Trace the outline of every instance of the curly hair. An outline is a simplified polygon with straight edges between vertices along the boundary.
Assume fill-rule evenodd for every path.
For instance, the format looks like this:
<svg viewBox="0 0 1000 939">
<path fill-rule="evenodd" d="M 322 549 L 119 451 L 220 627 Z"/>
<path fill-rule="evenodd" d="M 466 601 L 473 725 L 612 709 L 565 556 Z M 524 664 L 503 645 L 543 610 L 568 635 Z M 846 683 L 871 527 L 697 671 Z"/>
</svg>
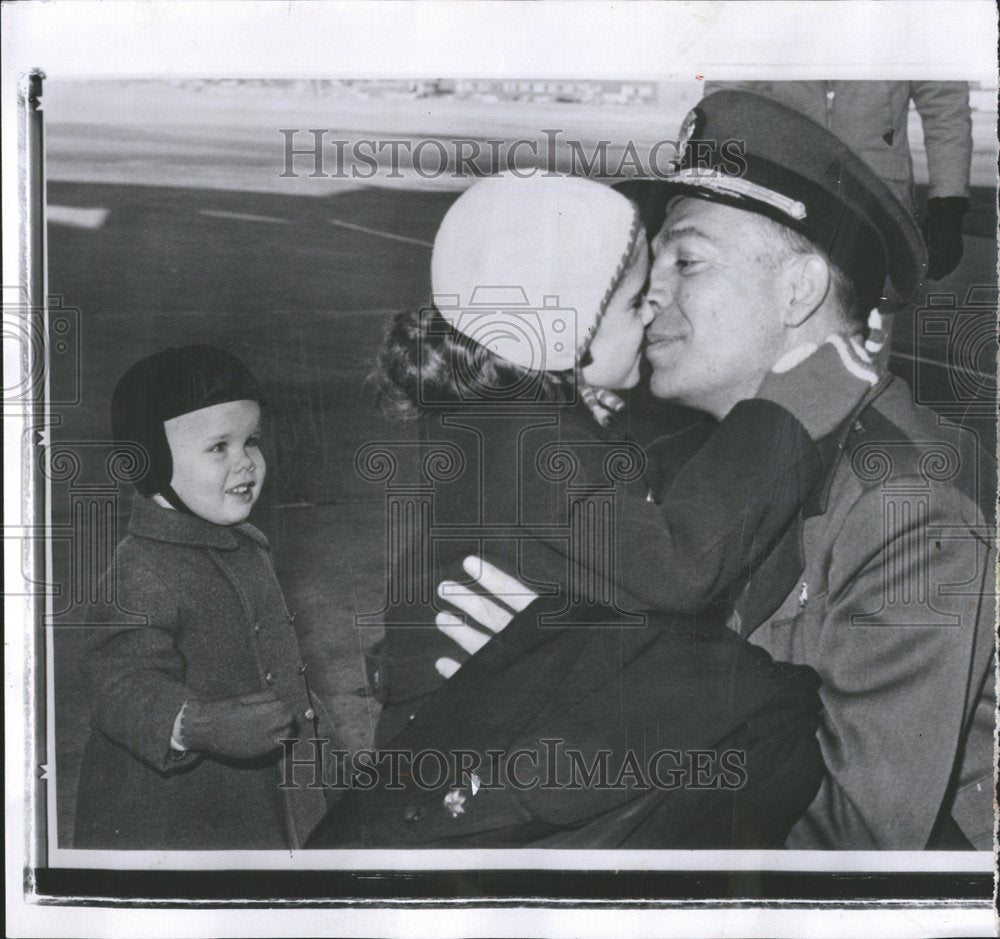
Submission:
<svg viewBox="0 0 1000 939">
<path fill-rule="evenodd" d="M 437 408 L 480 402 L 569 402 L 575 398 L 576 371 L 545 372 L 528 369 L 512 364 L 451 327 L 434 307 L 420 310 L 407 310 L 397 314 L 387 328 L 379 354 L 377 366 L 371 377 L 377 387 L 379 405 L 388 416 L 403 420 L 413 420 Z"/>
</svg>

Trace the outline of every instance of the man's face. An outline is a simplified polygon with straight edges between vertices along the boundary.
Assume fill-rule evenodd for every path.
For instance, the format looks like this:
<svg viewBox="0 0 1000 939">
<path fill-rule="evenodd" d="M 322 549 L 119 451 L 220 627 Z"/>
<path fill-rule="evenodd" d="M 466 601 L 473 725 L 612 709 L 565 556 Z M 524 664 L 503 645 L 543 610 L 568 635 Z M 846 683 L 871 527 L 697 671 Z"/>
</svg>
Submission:
<svg viewBox="0 0 1000 939">
<path fill-rule="evenodd" d="M 754 396 L 765 374 L 783 353 L 786 335 L 781 316 L 782 296 L 775 270 L 773 238 L 765 222 L 753 213 L 694 198 L 679 198 L 671 204 L 663 226 L 653 244 L 653 260 L 646 299 L 655 316 L 647 331 L 646 355 L 652 366 L 651 389 L 655 396 L 699 409 L 721 418 L 740 400 Z"/>
<path fill-rule="evenodd" d="M 266 467 L 260 448 L 260 407 L 255 401 L 241 400 L 211 406 L 164 421 L 164 427 L 173 463 L 172 488 L 194 514 L 218 525 L 233 525 L 245 521 L 258 497 L 265 477 Z"/>
</svg>

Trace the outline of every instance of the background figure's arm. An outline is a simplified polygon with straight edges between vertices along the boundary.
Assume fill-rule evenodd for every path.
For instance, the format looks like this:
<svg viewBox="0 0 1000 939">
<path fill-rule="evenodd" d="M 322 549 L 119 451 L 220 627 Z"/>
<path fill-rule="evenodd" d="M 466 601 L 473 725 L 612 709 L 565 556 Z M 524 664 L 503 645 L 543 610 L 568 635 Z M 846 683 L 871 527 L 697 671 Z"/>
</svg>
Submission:
<svg viewBox="0 0 1000 939">
<path fill-rule="evenodd" d="M 956 81 L 948 82 L 925 81 L 910 83 L 911 97 L 921 117 L 928 165 L 929 181 L 928 198 L 968 197 L 969 191 L 972 145 L 972 125 L 968 83 Z"/>
<path fill-rule="evenodd" d="M 964 82 L 911 82 L 910 93 L 922 118 L 929 177 L 927 212 L 921 227 L 928 250 L 927 277 L 931 280 L 940 280 L 953 272 L 961 262 L 964 253 L 963 232 L 964 217 L 970 206 L 969 196 L 972 144 L 972 127 L 968 85 Z"/>
<path fill-rule="evenodd" d="M 932 491 L 928 515 L 915 511 L 887 517 L 881 488 L 872 487 L 850 509 L 833 546 L 827 595 L 809 600 L 822 606 L 805 610 L 786 628 L 799 631 L 812 646 L 808 654 L 820 674 L 824 710 L 818 735 L 827 772 L 819 794 L 789 837 L 787 847 L 805 849 L 925 849 L 949 782 L 962 735 L 970 678 L 989 652 L 989 626 L 984 617 L 982 550 L 962 522 L 968 508 L 958 493 L 941 485 Z M 949 595 L 940 589 L 949 584 L 964 584 Z M 812 616 L 822 617 L 813 628 L 805 621 Z"/>
<path fill-rule="evenodd" d="M 162 771 L 185 765 L 199 758 L 194 752 L 181 753 L 170 747 L 171 734 L 178 714 L 191 692 L 184 682 L 184 662 L 174 642 L 178 627 L 177 596 L 159 582 L 157 572 L 141 558 L 121 550 L 118 555 L 119 600 L 121 608 L 147 616 L 147 625 L 126 627 L 111 625 L 92 627 L 86 640 L 82 668 L 91 701 L 93 720 L 97 727 L 139 759 Z"/>
</svg>

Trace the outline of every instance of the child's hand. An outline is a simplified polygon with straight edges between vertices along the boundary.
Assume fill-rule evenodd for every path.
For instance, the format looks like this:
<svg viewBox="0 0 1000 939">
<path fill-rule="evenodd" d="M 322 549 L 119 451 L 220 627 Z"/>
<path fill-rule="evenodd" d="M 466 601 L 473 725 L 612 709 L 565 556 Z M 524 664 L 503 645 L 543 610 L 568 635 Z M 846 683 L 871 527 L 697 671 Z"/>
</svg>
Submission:
<svg viewBox="0 0 1000 939">
<path fill-rule="evenodd" d="M 264 755 L 276 749 L 280 739 L 289 735 L 296 723 L 293 714 L 272 690 L 264 690 L 212 701 L 191 698 L 186 703 L 181 716 L 181 743 L 188 749 L 232 758 L 245 759 Z"/>
<path fill-rule="evenodd" d="M 616 394 L 608 389 L 590 385 L 581 382 L 579 388 L 581 399 L 590 410 L 596 420 L 603 426 L 608 426 L 613 415 L 621 411 L 624 407 L 624 401 Z"/>
</svg>

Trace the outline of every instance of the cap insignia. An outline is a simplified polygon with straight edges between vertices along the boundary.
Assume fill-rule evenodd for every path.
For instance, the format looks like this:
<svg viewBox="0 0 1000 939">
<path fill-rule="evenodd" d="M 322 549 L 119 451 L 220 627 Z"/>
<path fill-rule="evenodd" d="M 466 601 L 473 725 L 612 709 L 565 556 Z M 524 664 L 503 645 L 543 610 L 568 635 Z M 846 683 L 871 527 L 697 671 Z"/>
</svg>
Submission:
<svg viewBox="0 0 1000 939">
<path fill-rule="evenodd" d="M 693 186 L 738 198 L 745 198 L 769 205 L 798 221 L 805 219 L 808 211 L 803 203 L 743 178 L 723 175 L 717 172 L 706 173 L 701 170 L 688 169 L 670 177 L 670 182 Z"/>
</svg>

